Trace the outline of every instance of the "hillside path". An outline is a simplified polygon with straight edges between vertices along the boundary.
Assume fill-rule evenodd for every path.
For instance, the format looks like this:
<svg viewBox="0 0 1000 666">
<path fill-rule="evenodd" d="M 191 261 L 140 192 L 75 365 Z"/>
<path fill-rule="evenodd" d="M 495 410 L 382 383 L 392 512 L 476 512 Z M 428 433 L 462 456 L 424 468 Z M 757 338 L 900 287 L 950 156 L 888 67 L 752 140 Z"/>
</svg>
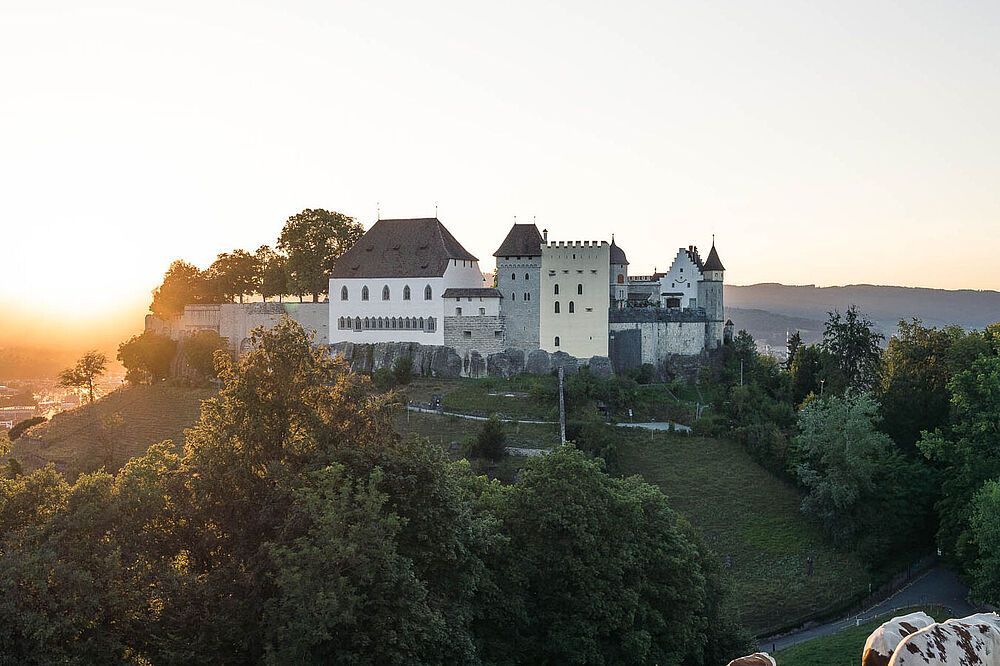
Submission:
<svg viewBox="0 0 1000 666">
<path fill-rule="evenodd" d="M 934 567 L 908 585 L 881 602 L 873 606 L 861 614 L 845 619 L 813 627 L 777 638 L 764 639 L 760 641 L 760 649 L 770 651 L 774 649 L 779 650 L 804 641 L 833 634 L 858 624 L 863 624 L 884 614 L 888 620 L 894 610 L 920 605 L 940 605 L 949 609 L 951 617 L 964 617 L 976 611 L 966 600 L 968 589 L 958 578 L 954 572 L 940 567 Z"/>
</svg>

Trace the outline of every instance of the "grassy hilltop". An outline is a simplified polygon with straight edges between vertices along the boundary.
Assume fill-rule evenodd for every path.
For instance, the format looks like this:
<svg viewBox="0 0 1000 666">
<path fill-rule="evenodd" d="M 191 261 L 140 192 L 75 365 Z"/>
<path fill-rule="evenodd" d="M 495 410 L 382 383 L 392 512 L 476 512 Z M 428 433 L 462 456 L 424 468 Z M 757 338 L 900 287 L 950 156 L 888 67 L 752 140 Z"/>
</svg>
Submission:
<svg viewBox="0 0 1000 666">
<path fill-rule="evenodd" d="M 672 506 L 699 530 L 720 559 L 732 558 L 728 576 L 734 588 L 733 609 L 747 628 L 760 636 L 805 616 L 844 603 L 868 587 L 864 567 L 853 556 L 831 549 L 799 514 L 799 493 L 760 467 L 735 443 L 725 440 L 660 432 L 652 433 L 621 428 L 621 465 L 626 474 L 638 474 L 667 493 Z M 63 414 L 30 431 L 31 440 L 16 441 L 13 451 L 28 472 L 50 461 L 69 476 L 103 466 L 117 468 L 152 444 L 169 438 L 181 446 L 185 430 L 198 418 L 201 402 L 215 391 L 162 384 L 150 387 L 136 387 L 114 393 L 97 402 Z M 521 390 L 502 390 L 517 384 L 493 381 L 418 379 L 404 389 L 411 400 L 428 401 L 433 393 L 443 395 L 446 409 L 461 413 L 503 413 L 507 418 L 547 420 L 551 410 Z M 400 412 L 395 419 L 400 434 L 414 433 L 446 446 L 474 435 L 481 423 L 452 416 Z M 559 443 L 558 425 L 509 423 L 507 445 L 528 448 L 551 448 Z M 811 554 L 815 562 L 815 575 L 807 578 L 805 560 Z M 521 459 L 513 458 L 504 465 L 516 468 Z"/>
</svg>

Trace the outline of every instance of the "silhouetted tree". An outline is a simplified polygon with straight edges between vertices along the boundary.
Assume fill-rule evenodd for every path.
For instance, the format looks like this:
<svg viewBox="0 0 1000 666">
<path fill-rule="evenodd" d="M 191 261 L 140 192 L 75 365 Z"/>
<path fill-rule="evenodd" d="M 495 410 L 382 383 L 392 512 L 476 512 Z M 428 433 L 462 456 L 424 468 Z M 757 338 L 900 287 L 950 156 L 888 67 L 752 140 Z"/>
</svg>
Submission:
<svg viewBox="0 0 1000 666">
<path fill-rule="evenodd" d="M 77 362 L 75 366 L 59 373 L 58 379 L 61 386 L 71 388 L 87 388 L 88 402 L 94 402 L 94 380 L 103 373 L 106 367 L 108 360 L 105 354 L 93 350 L 86 353 Z"/>
<path fill-rule="evenodd" d="M 312 293 L 314 302 L 318 302 L 320 295 L 328 291 L 329 277 L 339 257 L 357 242 L 364 233 L 363 226 L 352 218 L 342 214 L 321 209 L 307 209 L 289 218 L 279 236 L 278 249 L 287 254 L 287 267 L 292 293 L 299 296 Z"/>
</svg>

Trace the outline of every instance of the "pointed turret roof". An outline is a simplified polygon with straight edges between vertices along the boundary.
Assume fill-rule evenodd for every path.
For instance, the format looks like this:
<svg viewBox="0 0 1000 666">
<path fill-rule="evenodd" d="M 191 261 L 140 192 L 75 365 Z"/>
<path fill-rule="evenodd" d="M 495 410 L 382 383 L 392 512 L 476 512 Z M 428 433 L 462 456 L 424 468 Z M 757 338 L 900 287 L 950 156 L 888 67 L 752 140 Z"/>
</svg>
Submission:
<svg viewBox="0 0 1000 666">
<path fill-rule="evenodd" d="M 515 223 L 501 245 L 492 255 L 497 256 L 541 256 L 541 246 L 544 241 L 535 224 L 519 224 Z"/>
<path fill-rule="evenodd" d="M 614 236 L 612 236 L 612 241 L 610 247 L 610 264 L 615 265 L 628 265 L 629 263 L 624 252 L 615 242 Z"/>
<path fill-rule="evenodd" d="M 714 240 L 709 254 L 702 269 L 704 271 L 724 271 L 725 269 L 715 248 Z"/>
</svg>

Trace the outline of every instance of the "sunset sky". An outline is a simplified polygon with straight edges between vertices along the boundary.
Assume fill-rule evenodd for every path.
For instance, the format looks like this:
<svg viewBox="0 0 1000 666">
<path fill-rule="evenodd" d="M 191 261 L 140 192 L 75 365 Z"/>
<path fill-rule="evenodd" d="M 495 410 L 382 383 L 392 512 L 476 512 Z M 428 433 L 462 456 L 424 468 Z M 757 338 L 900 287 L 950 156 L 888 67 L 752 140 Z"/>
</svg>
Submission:
<svg viewBox="0 0 1000 666">
<path fill-rule="evenodd" d="M 0 1 L 0 240 L 0 329 L 67 335 L 129 320 L 140 331 L 142 315 L 170 260 L 182 257 L 205 268 L 218 252 L 273 242 L 287 216 L 310 206 L 339 210 L 371 226 L 379 203 L 383 217 L 438 217 L 491 270 L 492 254 L 513 221 L 536 221 L 556 239 L 618 239 L 638 274 L 665 267 L 681 245 L 709 246 L 714 232 L 730 283 L 878 284 L 1000 290 L 1000 2 L 397 2 L 66 2 Z"/>
</svg>

